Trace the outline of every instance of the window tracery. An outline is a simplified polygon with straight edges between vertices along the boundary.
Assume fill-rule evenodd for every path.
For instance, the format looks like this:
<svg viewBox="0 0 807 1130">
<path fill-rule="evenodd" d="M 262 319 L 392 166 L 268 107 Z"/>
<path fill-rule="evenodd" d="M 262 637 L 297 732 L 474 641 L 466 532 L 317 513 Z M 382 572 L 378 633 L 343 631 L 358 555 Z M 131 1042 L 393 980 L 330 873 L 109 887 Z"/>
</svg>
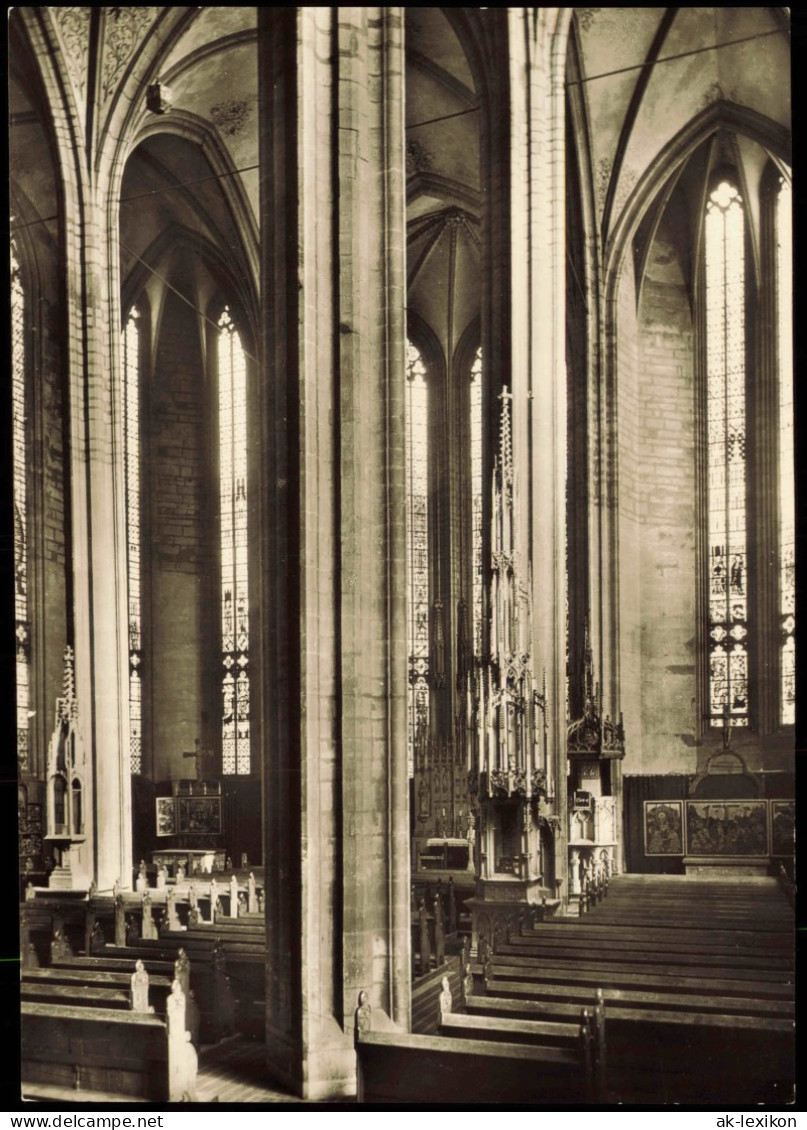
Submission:
<svg viewBox="0 0 807 1130">
<path fill-rule="evenodd" d="M 484 584 L 483 565 L 483 493 L 482 440 L 482 406 L 483 402 L 482 387 L 483 377 L 482 352 L 481 345 L 475 356 L 471 371 L 470 398 L 471 509 L 472 519 L 472 596 L 473 618 L 473 646 L 475 658 L 479 661 L 483 654 L 483 588 Z"/>
<path fill-rule="evenodd" d="M 140 497 L 140 399 L 141 320 L 138 310 L 133 309 L 127 319 L 122 336 L 123 405 L 127 536 L 129 687 L 130 770 L 134 775 L 142 772 L 142 663 L 143 659 L 141 629 L 141 520 Z"/>
<path fill-rule="evenodd" d="M 744 214 L 739 192 L 724 179 L 711 193 L 706 210 L 705 234 L 708 553 L 709 585 L 709 718 L 713 726 L 748 726 L 748 625 L 746 453 L 745 287 Z"/>
<path fill-rule="evenodd" d="M 25 299 L 16 247 L 12 241 L 11 248 L 12 393 L 12 412 L 14 539 L 14 560 L 17 748 L 18 768 L 25 773 L 29 768 L 30 644 L 30 629 L 28 599 L 28 567 L 26 418 L 25 341 Z"/>
<path fill-rule="evenodd" d="M 218 320 L 218 365 L 221 611 L 222 773 L 243 775 L 251 772 L 250 737 L 249 606 L 248 574 L 247 442 L 246 360 L 240 336 L 227 307 Z"/>
<path fill-rule="evenodd" d="M 409 659 L 409 700 L 408 751 L 409 775 L 413 775 L 416 750 L 427 739 L 429 727 L 429 512 L 428 469 L 429 458 L 428 427 L 429 392 L 425 366 L 418 350 L 410 341 L 407 348 L 406 389 L 406 477 L 407 495 L 406 518 L 407 572 L 407 639 Z"/>
<path fill-rule="evenodd" d="M 781 638 L 780 665 L 780 720 L 783 725 L 795 723 L 795 508 L 793 418 L 792 288 L 792 192 L 789 184 L 782 177 L 776 197 L 775 220 L 776 246 L 776 296 L 779 415 L 779 603 Z"/>
</svg>

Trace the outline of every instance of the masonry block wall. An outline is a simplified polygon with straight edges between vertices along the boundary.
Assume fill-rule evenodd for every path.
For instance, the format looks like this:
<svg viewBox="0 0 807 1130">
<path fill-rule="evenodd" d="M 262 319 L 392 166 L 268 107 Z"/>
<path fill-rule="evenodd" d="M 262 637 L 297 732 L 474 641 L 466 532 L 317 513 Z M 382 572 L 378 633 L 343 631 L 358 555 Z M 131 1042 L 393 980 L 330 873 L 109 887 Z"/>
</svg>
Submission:
<svg viewBox="0 0 807 1130">
<path fill-rule="evenodd" d="M 696 709 L 696 516 L 695 401 L 693 383 L 694 342 L 689 300 L 674 247 L 661 232 L 653 246 L 642 293 L 639 324 L 641 358 L 638 388 L 640 477 L 637 494 L 640 525 L 641 612 L 642 766 L 643 772 L 687 772 L 695 769 Z"/>
<path fill-rule="evenodd" d="M 642 758 L 641 651 L 641 620 L 639 594 L 641 590 L 639 488 L 642 471 L 639 454 L 641 420 L 639 406 L 639 336 L 632 260 L 626 258 L 617 294 L 616 391 L 617 404 L 618 468 L 617 472 L 619 611 L 618 637 L 619 641 L 619 681 L 626 736 L 626 771 L 639 772 Z"/>
<path fill-rule="evenodd" d="M 210 646 L 208 636 L 214 594 L 208 589 L 216 526 L 207 508 L 211 475 L 205 425 L 207 393 L 197 315 L 171 291 L 166 295 L 150 391 L 147 475 L 150 519 L 143 543 L 151 558 L 145 590 L 150 604 L 144 617 L 150 625 L 151 644 L 143 677 L 149 694 L 150 732 L 154 780 L 193 776 L 194 762 L 182 758 L 183 752 L 193 750 L 196 737 L 203 739 L 203 712 L 210 709 Z M 190 293 L 180 280 L 173 280 L 179 291 Z"/>
<path fill-rule="evenodd" d="M 662 225 L 651 249 L 642 286 L 640 308 L 636 314 L 634 288 L 624 280 L 619 294 L 619 446 L 621 687 L 628 743 L 626 771 L 633 773 L 693 772 L 696 767 L 697 707 L 696 684 L 696 513 L 695 404 L 693 381 L 694 345 L 690 301 L 674 245 Z"/>
</svg>

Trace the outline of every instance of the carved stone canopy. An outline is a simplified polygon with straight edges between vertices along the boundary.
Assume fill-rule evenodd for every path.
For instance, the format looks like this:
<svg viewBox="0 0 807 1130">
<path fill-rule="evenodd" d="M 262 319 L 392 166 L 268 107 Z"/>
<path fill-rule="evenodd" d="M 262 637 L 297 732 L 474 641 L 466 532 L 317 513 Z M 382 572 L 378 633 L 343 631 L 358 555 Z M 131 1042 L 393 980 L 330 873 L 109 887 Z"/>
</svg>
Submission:
<svg viewBox="0 0 807 1130">
<path fill-rule="evenodd" d="M 586 627 L 585 667 L 585 702 L 583 716 L 570 724 L 567 733 L 567 756 L 584 756 L 612 760 L 623 759 L 625 755 L 625 740 L 623 720 L 621 712 L 617 723 L 606 714 L 603 718 L 602 701 L 599 684 L 595 684 L 593 658 L 587 622 Z"/>
</svg>

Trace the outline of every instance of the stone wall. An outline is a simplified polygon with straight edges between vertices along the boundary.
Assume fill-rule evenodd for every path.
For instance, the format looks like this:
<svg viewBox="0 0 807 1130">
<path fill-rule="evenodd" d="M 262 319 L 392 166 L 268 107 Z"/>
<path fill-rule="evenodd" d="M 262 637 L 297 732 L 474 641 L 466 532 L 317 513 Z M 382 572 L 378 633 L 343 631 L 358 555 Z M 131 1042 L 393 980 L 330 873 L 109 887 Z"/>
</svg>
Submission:
<svg viewBox="0 0 807 1130">
<path fill-rule="evenodd" d="M 695 657 L 696 637 L 696 480 L 692 318 L 688 293 L 673 247 L 661 232 L 654 242 L 643 283 L 638 316 L 635 309 L 635 287 L 627 270 L 619 294 L 619 443 L 621 688 L 628 742 L 626 768 L 631 772 L 684 772 L 693 771 L 697 705 Z"/>
<path fill-rule="evenodd" d="M 645 279 L 640 310 L 638 394 L 638 452 L 640 472 L 637 482 L 637 508 L 641 529 L 638 558 L 640 571 L 642 766 L 644 771 L 687 771 L 694 768 L 692 749 L 696 730 L 696 525 L 695 438 L 692 322 L 688 296 L 682 279 L 657 279 L 650 276 Z"/>
</svg>

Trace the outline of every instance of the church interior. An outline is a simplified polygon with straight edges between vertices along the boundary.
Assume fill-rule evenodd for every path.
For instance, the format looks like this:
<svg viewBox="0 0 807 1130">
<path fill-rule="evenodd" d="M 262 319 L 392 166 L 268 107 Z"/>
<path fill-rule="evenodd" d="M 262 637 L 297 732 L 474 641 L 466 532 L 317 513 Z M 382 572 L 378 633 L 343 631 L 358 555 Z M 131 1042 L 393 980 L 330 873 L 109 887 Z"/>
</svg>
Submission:
<svg viewBox="0 0 807 1130">
<path fill-rule="evenodd" d="M 795 548 L 791 221 L 790 8 L 576 8 L 20 6 L 10 10 L 11 403 L 23 1096 L 31 1101 L 609 1104 L 792 1102 L 794 1082 Z"/>
</svg>

